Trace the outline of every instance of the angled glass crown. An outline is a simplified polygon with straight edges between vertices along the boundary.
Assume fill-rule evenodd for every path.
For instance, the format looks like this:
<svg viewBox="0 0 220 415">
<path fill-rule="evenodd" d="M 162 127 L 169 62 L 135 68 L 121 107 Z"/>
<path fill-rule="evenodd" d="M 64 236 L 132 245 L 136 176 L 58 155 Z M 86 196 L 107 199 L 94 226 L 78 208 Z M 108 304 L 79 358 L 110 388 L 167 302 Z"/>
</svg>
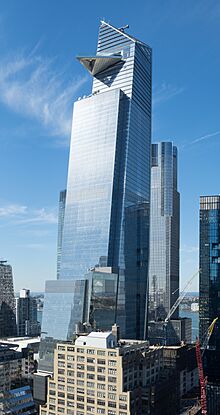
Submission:
<svg viewBox="0 0 220 415">
<path fill-rule="evenodd" d="M 98 55 L 89 57 L 79 56 L 77 58 L 82 65 L 90 72 L 90 74 L 94 76 L 103 71 L 114 65 L 122 60 L 122 58 L 121 54 L 116 54 L 118 55 L 104 55 L 106 56 Z"/>
</svg>

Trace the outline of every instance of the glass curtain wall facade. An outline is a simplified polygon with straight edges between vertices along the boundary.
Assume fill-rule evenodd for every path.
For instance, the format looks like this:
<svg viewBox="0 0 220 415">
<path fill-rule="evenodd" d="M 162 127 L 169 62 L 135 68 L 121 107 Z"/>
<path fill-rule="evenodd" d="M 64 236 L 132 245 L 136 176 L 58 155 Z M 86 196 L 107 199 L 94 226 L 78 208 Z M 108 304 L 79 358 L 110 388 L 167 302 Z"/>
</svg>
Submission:
<svg viewBox="0 0 220 415">
<path fill-rule="evenodd" d="M 205 371 L 209 381 L 220 381 L 220 302 L 220 196 L 200 196 L 200 249 L 199 253 L 200 259 L 200 278 L 199 287 L 200 293 L 199 316 L 199 335 L 202 342 L 205 337 L 209 326 L 214 319 L 218 317 L 213 333 L 209 341 L 209 349 L 205 354 L 204 365 Z"/>
<path fill-rule="evenodd" d="M 60 279 L 83 279 L 88 270 L 96 266 L 119 268 L 118 306 L 121 311 L 116 315 L 124 337 L 143 338 L 146 321 L 146 303 L 149 245 L 150 162 L 151 124 L 151 50 L 149 46 L 129 35 L 122 29 L 118 29 L 105 22 L 101 22 L 99 34 L 97 52 L 95 56 L 82 56 L 77 58 L 93 77 L 93 86 L 91 95 L 78 100 L 74 105 L 65 212 L 63 232 Z"/>
<path fill-rule="evenodd" d="M 15 302 L 13 282 L 13 278 L 12 269 L 11 265 L 7 264 L 7 261 L 0 261 L 0 337 L 4 337 L 15 336 L 17 335 L 16 321 L 15 308 Z"/>
<path fill-rule="evenodd" d="M 149 278 L 149 321 L 157 321 L 165 319 L 170 309 L 175 302 L 179 295 L 179 237 L 180 215 L 180 202 L 179 193 L 177 189 L 177 148 L 170 142 L 161 142 L 157 144 L 152 144 L 151 192 L 151 208 L 150 231 L 150 255 Z M 171 318 L 178 318 L 178 309 Z"/>
<path fill-rule="evenodd" d="M 64 223 L 65 206 L 66 200 L 66 190 L 64 190 L 60 192 L 59 203 L 58 224 L 58 229 L 57 248 L 57 279 L 59 279 L 60 273 L 61 258 L 62 246 L 63 227 Z"/>
</svg>

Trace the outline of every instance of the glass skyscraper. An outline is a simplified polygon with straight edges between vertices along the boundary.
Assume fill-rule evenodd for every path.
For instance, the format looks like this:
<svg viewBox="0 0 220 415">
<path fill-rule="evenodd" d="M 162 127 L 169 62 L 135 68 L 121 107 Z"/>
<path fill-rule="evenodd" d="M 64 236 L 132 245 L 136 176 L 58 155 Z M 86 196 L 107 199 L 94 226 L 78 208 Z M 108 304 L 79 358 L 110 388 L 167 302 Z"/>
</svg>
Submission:
<svg viewBox="0 0 220 415">
<path fill-rule="evenodd" d="M 206 335 L 210 324 L 217 316 L 220 320 L 220 195 L 214 196 L 200 196 L 200 249 L 199 253 L 200 257 L 200 280 L 199 284 L 200 296 L 200 305 L 199 309 L 200 325 L 200 340 L 202 342 Z M 206 375 L 208 375 L 208 380 L 220 381 L 220 321 L 218 320 L 215 325 L 214 331 L 209 341 L 209 349 L 205 354 L 204 364 Z"/>
<path fill-rule="evenodd" d="M 15 309 L 15 300 L 14 293 L 13 278 L 12 269 L 11 265 L 7 264 L 7 261 L 0 261 L 0 337 L 16 336 L 17 334 L 16 322 Z"/>
<path fill-rule="evenodd" d="M 165 319 L 170 309 L 175 302 L 179 295 L 179 237 L 180 215 L 180 200 L 179 193 L 177 189 L 177 148 L 170 142 L 161 142 L 157 144 L 152 144 L 151 192 L 151 207 L 150 230 L 150 253 L 149 276 L 149 321 L 159 321 Z M 172 316 L 173 319 L 178 318 L 178 308 Z"/>
<path fill-rule="evenodd" d="M 96 56 L 81 56 L 77 58 L 93 77 L 92 93 L 88 96 L 78 100 L 74 105 L 65 212 L 60 273 L 60 280 L 68 279 L 79 280 L 84 279 L 89 269 L 99 266 L 119 269 L 118 306 L 121 312 L 116 315 L 124 337 L 143 338 L 146 324 L 146 303 L 149 245 L 149 226 L 151 127 L 151 48 L 125 32 L 124 28 L 118 29 L 107 23 L 102 21 L 100 27 Z"/>
</svg>

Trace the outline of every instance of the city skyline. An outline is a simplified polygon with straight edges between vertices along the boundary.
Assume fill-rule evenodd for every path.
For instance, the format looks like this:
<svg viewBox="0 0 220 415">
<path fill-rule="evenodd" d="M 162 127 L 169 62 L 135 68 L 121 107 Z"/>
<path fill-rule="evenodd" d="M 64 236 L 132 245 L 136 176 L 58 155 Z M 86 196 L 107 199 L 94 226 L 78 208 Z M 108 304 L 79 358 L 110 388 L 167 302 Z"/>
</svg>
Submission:
<svg viewBox="0 0 220 415">
<path fill-rule="evenodd" d="M 49 7 L 41 2 L 43 13 L 40 7 L 34 6 L 34 14 L 30 13 L 27 1 L 22 1 L 23 6 L 20 11 L 3 2 L 0 9 L 2 46 L 1 53 L 1 68 L 0 114 L 2 121 L 0 135 L 3 158 L 2 168 L 7 172 L 7 181 L 1 176 L 1 198 L 0 223 L 2 236 L 0 250 L 1 256 L 9 260 L 13 267 L 16 291 L 23 286 L 28 286 L 33 290 L 43 290 L 45 279 L 54 279 L 56 275 L 57 205 L 60 190 L 65 187 L 68 151 L 67 147 L 72 102 L 88 90 L 89 80 L 78 62 L 74 62 L 73 57 L 76 53 L 85 51 L 85 35 L 81 29 L 81 23 L 77 19 L 70 23 L 68 14 L 72 16 L 70 2 L 66 1 L 60 18 L 66 19 L 65 30 L 57 30 L 57 22 L 60 17 L 60 8 L 55 6 L 54 24 L 48 27 Z M 91 43 L 87 44 L 86 49 L 94 50 L 92 39 L 96 34 L 97 25 L 101 14 L 105 14 L 107 20 L 119 26 L 130 22 L 132 32 L 152 46 L 154 50 L 154 78 L 153 141 L 172 140 L 179 149 L 180 170 L 179 171 L 182 211 L 181 226 L 181 246 L 182 272 L 181 279 L 183 285 L 198 266 L 198 210 L 200 194 L 219 194 L 217 180 L 212 180 L 218 161 L 218 151 L 219 130 L 217 112 L 218 87 L 217 76 L 214 66 L 218 64 L 217 40 L 219 31 L 217 27 L 218 3 L 202 1 L 202 11 L 199 2 L 195 2 L 192 8 L 187 1 L 184 12 L 169 1 L 169 13 L 160 2 L 158 7 L 147 4 L 134 17 L 130 10 L 124 17 L 122 4 L 117 9 L 117 15 L 98 3 L 89 18 L 83 16 L 83 6 L 77 6 L 78 15 L 82 18 L 86 29 L 91 33 Z M 35 17 L 42 15 L 42 27 L 38 29 L 34 23 Z M 16 37 L 21 23 L 24 29 L 23 34 Z M 13 35 L 9 28 L 8 21 L 13 21 Z M 62 87 L 59 77 L 66 70 Z M 203 44 L 198 54 L 194 56 L 193 51 Z M 77 47 L 75 38 L 81 34 L 80 42 Z M 33 31 L 31 37 L 26 36 L 31 27 Z M 209 174 L 202 167 L 206 163 Z M 54 85 L 48 83 L 49 79 L 53 80 Z M 199 284 L 192 286 L 193 291 Z M 206 158 L 210 153 L 210 161 Z M 42 96 L 37 95 L 38 89 Z M 64 89 L 64 96 L 60 93 Z"/>
</svg>

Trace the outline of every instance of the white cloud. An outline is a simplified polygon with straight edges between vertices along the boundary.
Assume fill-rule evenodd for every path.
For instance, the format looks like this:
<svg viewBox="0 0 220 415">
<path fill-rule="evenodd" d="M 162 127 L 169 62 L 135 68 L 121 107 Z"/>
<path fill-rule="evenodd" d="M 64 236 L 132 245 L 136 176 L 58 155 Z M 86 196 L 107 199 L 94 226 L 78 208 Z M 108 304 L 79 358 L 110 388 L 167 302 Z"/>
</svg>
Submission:
<svg viewBox="0 0 220 415">
<path fill-rule="evenodd" d="M 58 219 L 57 216 L 57 209 L 41 208 L 40 209 L 28 208 L 27 206 L 16 204 L 8 204 L 0 207 L 0 220 L 5 222 L 6 220 L 10 223 L 17 225 L 28 224 L 56 224 Z"/>
<path fill-rule="evenodd" d="M 163 82 L 162 85 L 158 86 L 155 86 L 153 89 L 153 105 L 156 106 L 169 100 L 180 94 L 184 91 L 184 88 L 182 87 L 178 87 L 174 85 Z"/>
<path fill-rule="evenodd" d="M 79 89 L 86 81 L 87 77 L 79 77 L 68 84 L 64 83 L 65 74 L 54 70 L 54 60 L 46 59 L 36 55 L 36 50 L 29 55 L 21 54 L 12 58 L 8 57 L 0 61 L 0 101 L 12 110 L 26 117 L 26 116 L 36 120 L 43 126 L 49 135 L 66 138 L 70 136 L 72 106 L 76 93 Z"/>
</svg>

